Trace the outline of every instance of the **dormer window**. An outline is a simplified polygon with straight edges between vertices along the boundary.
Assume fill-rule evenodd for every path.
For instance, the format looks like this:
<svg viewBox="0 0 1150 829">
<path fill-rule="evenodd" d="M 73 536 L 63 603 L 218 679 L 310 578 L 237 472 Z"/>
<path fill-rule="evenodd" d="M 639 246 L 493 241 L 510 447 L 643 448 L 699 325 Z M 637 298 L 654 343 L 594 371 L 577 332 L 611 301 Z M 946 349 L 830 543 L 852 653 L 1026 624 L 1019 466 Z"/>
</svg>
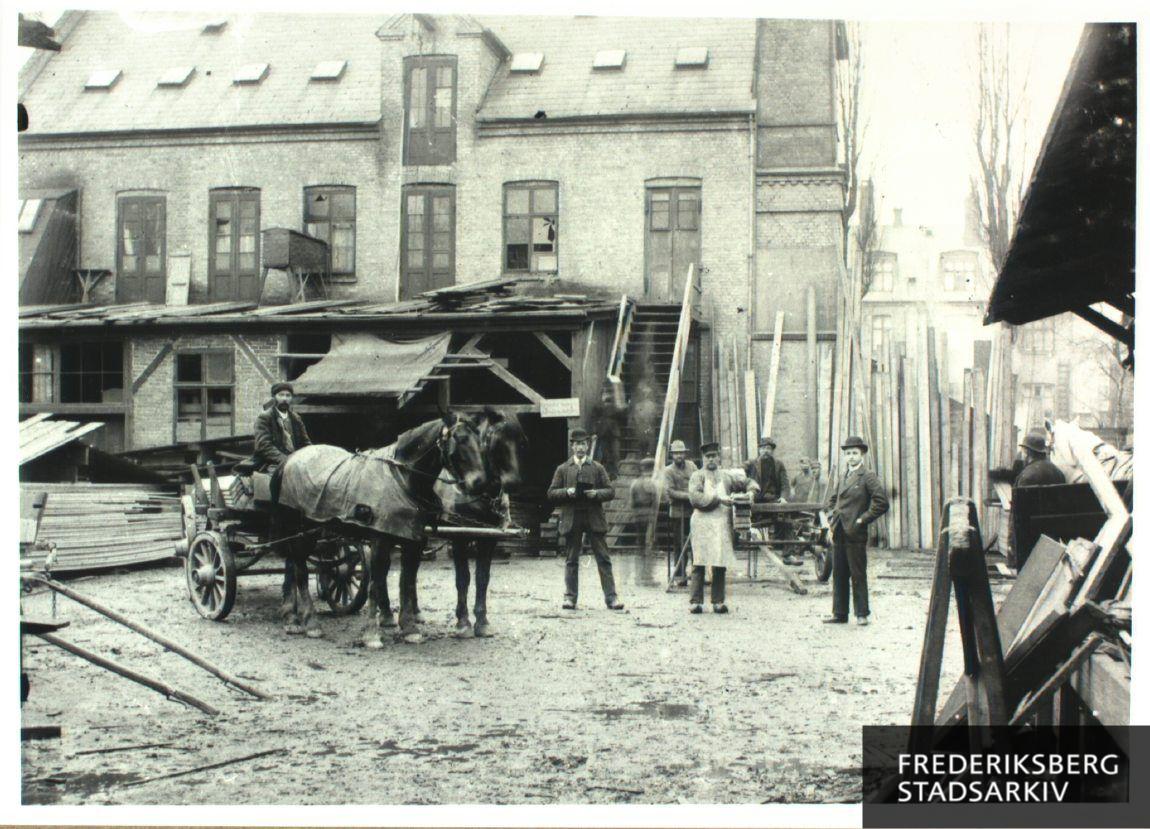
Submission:
<svg viewBox="0 0 1150 829">
<path fill-rule="evenodd" d="M 233 77 L 233 84 L 241 85 L 242 84 L 259 84 L 267 76 L 269 69 L 269 64 L 265 63 L 255 63 L 243 66 L 238 69 Z"/>
<path fill-rule="evenodd" d="M 874 292 L 887 293 L 893 292 L 897 270 L 897 257 L 894 253 L 879 251 L 872 255 L 870 291 Z"/>
<path fill-rule="evenodd" d="M 90 75 L 85 84 L 85 89 L 92 90 L 110 90 L 118 81 L 122 76 L 122 71 L 118 69 L 110 70 L 97 70 Z"/>
<path fill-rule="evenodd" d="M 456 155 L 456 114 L 457 60 L 455 56 L 412 56 L 405 59 L 405 130 L 404 163 L 408 165 L 438 165 L 454 163 Z"/>
<path fill-rule="evenodd" d="M 540 52 L 526 52 L 513 55 L 510 69 L 511 73 L 524 74 L 538 73 L 541 69 L 544 59 L 544 54 Z"/>
<path fill-rule="evenodd" d="M 311 75 L 311 80 L 316 81 L 335 81 L 340 79 L 347 65 L 347 60 L 334 60 L 332 61 L 323 61 L 317 64 L 314 68 Z"/>
<path fill-rule="evenodd" d="M 678 50 L 676 54 L 675 63 L 675 68 L 705 68 L 708 64 L 709 58 L 708 49 L 705 47 L 683 47 Z"/>
<path fill-rule="evenodd" d="M 599 70 L 622 69 L 625 62 L 626 54 L 626 50 L 601 50 L 595 54 L 593 65 L 593 69 Z"/>
<path fill-rule="evenodd" d="M 158 80 L 157 86 L 162 87 L 182 87 L 186 85 L 190 79 L 195 69 L 193 66 L 185 66 L 168 69 Z"/>
</svg>

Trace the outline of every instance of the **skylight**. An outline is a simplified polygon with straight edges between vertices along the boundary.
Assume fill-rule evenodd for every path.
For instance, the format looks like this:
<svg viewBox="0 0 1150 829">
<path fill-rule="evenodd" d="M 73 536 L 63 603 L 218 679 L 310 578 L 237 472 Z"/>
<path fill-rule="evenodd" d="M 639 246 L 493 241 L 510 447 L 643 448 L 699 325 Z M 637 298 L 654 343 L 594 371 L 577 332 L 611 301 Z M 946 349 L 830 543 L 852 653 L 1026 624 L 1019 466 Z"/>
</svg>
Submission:
<svg viewBox="0 0 1150 829">
<path fill-rule="evenodd" d="M 233 79 L 233 84 L 259 84 L 266 76 L 269 69 L 269 64 L 265 63 L 257 63 L 243 66 L 237 69 Z"/>
<path fill-rule="evenodd" d="M 626 50 L 601 50 L 596 53 L 594 58 L 593 65 L 593 69 L 622 69 L 624 64 L 626 55 Z"/>
<path fill-rule="evenodd" d="M 18 231 L 21 233 L 28 233 L 32 232 L 35 226 L 42 202 L 42 199 L 29 199 L 21 201 L 21 205 L 18 222 Z"/>
<path fill-rule="evenodd" d="M 118 81 L 122 75 L 122 71 L 118 69 L 112 70 L 97 70 L 90 75 L 85 84 L 85 89 L 111 89 Z"/>
<path fill-rule="evenodd" d="M 223 31 L 227 24 L 227 20 L 223 18 L 218 18 L 209 21 L 203 26 L 202 33 L 205 34 L 217 34 Z"/>
<path fill-rule="evenodd" d="M 189 81 L 191 76 L 195 69 L 195 66 L 172 67 L 164 72 L 158 80 L 157 85 L 161 87 L 182 87 Z"/>
<path fill-rule="evenodd" d="M 514 73 L 534 73 L 540 71 L 544 58 L 544 54 L 540 52 L 526 52 L 524 53 L 517 53 L 513 56 L 511 64 L 510 71 Z"/>
<path fill-rule="evenodd" d="M 678 50 L 675 60 L 675 66 L 681 68 L 702 67 L 706 67 L 708 63 L 708 49 L 705 47 L 683 47 Z"/>
<path fill-rule="evenodd" d="M 347 64 L 347 60 L 336 60 L 334 61 L 324 61 L 317 63 L 312 72 L 311 77 L 312 80 L 332 81 L 337 80 L 342 76 Z"/>
</svg>

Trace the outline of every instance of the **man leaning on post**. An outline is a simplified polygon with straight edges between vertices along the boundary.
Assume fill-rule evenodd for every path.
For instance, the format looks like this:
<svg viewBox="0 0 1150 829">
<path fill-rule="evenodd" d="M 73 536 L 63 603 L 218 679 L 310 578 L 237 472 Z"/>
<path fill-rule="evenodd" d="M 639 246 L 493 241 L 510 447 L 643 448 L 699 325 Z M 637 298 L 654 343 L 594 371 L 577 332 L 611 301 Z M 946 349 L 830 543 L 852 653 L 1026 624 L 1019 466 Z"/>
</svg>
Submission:
<svg viewBox="0 0 1150 829">
<path fill-rule="evenodd" d="M 851 436 L 842 445 L 845 469 L 830 494 L 828 507 L 833 548 L 833 613 L 824 622 L 841 624 L 847 622 L 850 602 L 852 598 L 858 625 L 868 625 L 870 611 L 866 569 L 868 525 L 888 511 L 889 501 L 879 477 L 862 463 L 869 447 L 860 437 Z"/>
<path fill-rule="evenodd" d="M 697 466 L 687 458 L 688 450 L 684 441 L 676 439 L 671 443 L 672 462 L 664 468 L 662 485 L 665 497 L 669 504 L 669 511 L 673 532 L 673 546 L 670 552 L 671 564 L 674 568 L 673 578 L 676 585 L 685 586 L 687 582 L 687 569 L 684 545 L 689 533 L 688 523 L 692 512 L 692 507 L 688 491 L 692 475 L 697 471 Z"/>
<path fill-rule="evenodd" d="M 602 504 L 613 499 L 615 494 L 605 468 L 588 456 L 590 437 L 586 431 L 576 427 L 570 432 L 571 457 L 557 468 L 548 491 L 549 500 L 559 505 L 559 535 L 564 537 L 566 556 L 564 609 L 572 610 L 576 608 L 578 593 L 579 559 L 584 535 L 587 536 L 596 560 L 606 606 L 613 610 L 622 610 L 624 606 L 617 598 L 612 566 L 605 539 L 607 526 Z"/>
</svg>

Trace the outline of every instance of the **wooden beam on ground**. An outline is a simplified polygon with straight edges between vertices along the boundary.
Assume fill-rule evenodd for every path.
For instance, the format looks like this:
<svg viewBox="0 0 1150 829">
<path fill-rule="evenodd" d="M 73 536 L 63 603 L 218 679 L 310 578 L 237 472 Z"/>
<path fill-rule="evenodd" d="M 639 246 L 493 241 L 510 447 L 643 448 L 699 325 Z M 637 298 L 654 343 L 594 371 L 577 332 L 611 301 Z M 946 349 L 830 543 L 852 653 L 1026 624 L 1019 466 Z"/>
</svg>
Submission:
<svg viewBox="0 0 1150 829">
<path fill-rule="evenodd" d="M 546 333 L 537 331 L 533 333 L 537 340 L 569 371 L 572 369 L 572 364 L 571 357 L 565 353 L 559 345 Z"/>
</svg>

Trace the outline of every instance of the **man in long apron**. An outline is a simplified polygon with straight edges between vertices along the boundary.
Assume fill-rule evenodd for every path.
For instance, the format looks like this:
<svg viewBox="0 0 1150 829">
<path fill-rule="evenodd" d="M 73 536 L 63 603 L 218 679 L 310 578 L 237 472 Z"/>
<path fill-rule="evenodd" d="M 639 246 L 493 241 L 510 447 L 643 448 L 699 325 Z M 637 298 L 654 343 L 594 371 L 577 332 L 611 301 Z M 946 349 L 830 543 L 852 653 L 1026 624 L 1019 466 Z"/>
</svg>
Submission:
<svg viewBox="0 0 1150 829">
<path fill-rule="evenodd" d="M 705 567 L 711 567 L 711 600 L 713 612 L 719 614 L 728 613 L 725 597 L 726 568 L 736 566 L 731 510 L 737 486 L 731 473 L 720 469 L 719 443 L 706 443 L 701 448 L 704 467 L 691 476 L 688 491 L 691 504 L 694 508 L 690 528 L 693 559 L 689 602 L 691 614 L 703 613 Z M 747 481 L 749 488 L 757 488 L 753 481 Z"/>
</svg>

